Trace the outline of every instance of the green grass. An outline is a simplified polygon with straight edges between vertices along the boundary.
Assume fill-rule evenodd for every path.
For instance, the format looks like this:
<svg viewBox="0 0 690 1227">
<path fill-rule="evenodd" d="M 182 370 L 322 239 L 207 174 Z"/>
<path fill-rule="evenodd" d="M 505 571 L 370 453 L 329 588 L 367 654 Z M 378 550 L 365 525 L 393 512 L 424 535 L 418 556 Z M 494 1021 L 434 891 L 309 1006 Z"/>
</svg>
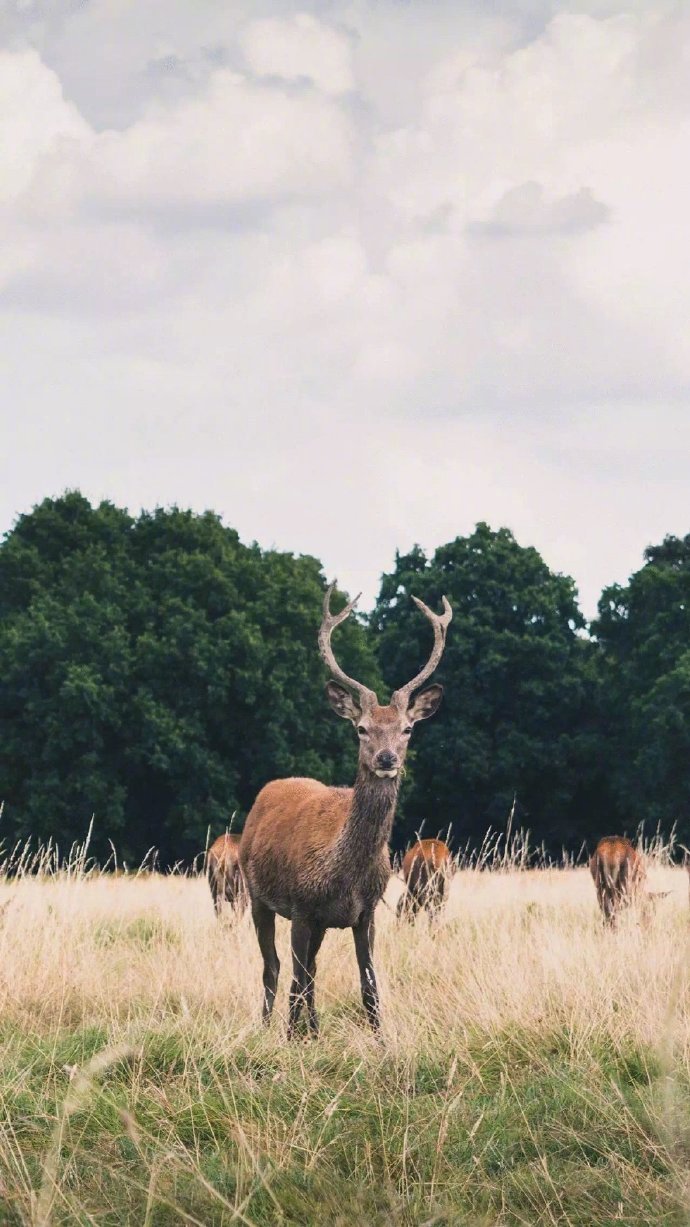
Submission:
<svg viewBox="0 0 690 1227">
<path fill-rule="evenodd" d="M 677 1101 L 690 1102 L 690 1086 L 679 1070 L 671 1085 L 654 1051 L 595 1037 L 584 1060 L 574 1055 L 568 1031 L 555 1033 L 537 1050 L 532 1034 L 518 1030 L 448 1036 L 446 1051 L 397 1056 L 364 1037 L 359 1056 L 330 1041 L 288 1046 L 270 1034 L 253 1034 L 229 1056 L 200 1020 L 182 1030 L 152 1031 L 130 1055 L 117 1059 L 89 1082 L 65 1123 L 58 1161 L 58 1192 L 50 1211 L 53 1224 L 253 1224 L 448 1224 L 669 1224 L 688 1223 L 680 1176 L 690 1157 L 690 1136 L 664 1136 L 669 1084 Z M 56 1126 L 72 1086 L 70 1074 L 108 1046 L 108 1035 L 94 1028 L 50 1034 L 2 1033 L 0 1184 L 3 1224 L 31 1222 Z"/>
</svg>

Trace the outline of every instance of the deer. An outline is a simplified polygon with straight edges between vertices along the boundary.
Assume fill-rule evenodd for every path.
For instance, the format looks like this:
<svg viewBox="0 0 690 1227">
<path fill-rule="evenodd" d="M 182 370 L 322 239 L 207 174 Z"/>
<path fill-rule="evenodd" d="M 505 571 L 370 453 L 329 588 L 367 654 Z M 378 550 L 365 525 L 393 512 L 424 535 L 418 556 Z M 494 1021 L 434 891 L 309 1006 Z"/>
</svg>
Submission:
<svg viewBox="0 0 690 1227">
<path fill-rule="evenodd" d="M 447 884 L 452 868 L 452 857 L 449 849 L 443 841 L 436 839 L 422 839 L 411 847 L 404 856 L 402 867 L 405 890 L 397 903 L 397 917 L 410 919 L 416 916 L 420 910 L 425 909 L 428 913 L 431 920 L 436 920 L 445 900 Z"/>
<path fill-rule="evenodd" d="M 325 693 L 333 712 L 355 726 L 359 747 L 357 771 L 353 787 L 332 787 L 310 778 L 277 779 L 262 787 L 246 820 L 240 847 L 240 861 L 250 896 L 252 916 L 263 961 L 263 1021 L 267 1025 L 272 1015 L 280 967 L 275 945 L 276 915 L 291 921 L 292 980 L 289 995 L 287 1039 L 294 1037 L 302 1009 L 306 1005 L 309 1032 L 318 1036 L 319 1025 L 314 998 L 316 958 L 328 928 L 352 929 L 363 1003 L 370 1026 L 378 1035 L 381 1025 L 379 994 L 373 962 L 376 909 L 391 875 L 389 843 L 406 753 L 414 726 L 437 712 L 444 690 L 438 682 L 419 692 L 436 668 L 443 653 L 452 610 L 444 595 L 442 615 L 436 614 L 416 597 L 411 598 L 433 626 L 434 644 L 427 663 L 413 679 L 392 693 L 389 705 L 380 705 L 374 691 L 346 674 L 338 664 L 331 645 L 332 632 L 353 612 L 358 596 L 334 615 L 330 608 L 335 582 L 325 593 L 317 647 L 331 675 Z"/>
<path fill-rule="evenodd" d="M 224 900 L 228 902 L 239 915 L 245 910 L 247 899 L 244 879 L 239 861 L 240 835 L 225 833 L 217 838 L 209 849 L 207 857 L 207 875 L 216 913 L 220 917 Z"/>
<path fill-rule="evenodd" d="M 620 912 L 626 907 L 641 903 L 644 918 L 648 919 L 652 909 L 660 899 L 666 897 L 669 892 L 649 892 L 645 890 L 646 880 L 646 866 L 642 855 L 626 836 L 607 836 L 600 839 L 588 864 L 595 883 L 599 905 L 606 925 L 615 929 Z"/>
</svg>

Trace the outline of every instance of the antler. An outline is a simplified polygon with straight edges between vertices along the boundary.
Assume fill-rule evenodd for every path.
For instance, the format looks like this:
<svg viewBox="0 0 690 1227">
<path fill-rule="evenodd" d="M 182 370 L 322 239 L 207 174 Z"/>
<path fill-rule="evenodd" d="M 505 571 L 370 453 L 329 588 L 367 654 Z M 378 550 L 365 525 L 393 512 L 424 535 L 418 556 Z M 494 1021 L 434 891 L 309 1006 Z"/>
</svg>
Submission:
<svg viewBox="0 0 690 1227">
<path fill-rule="evenodd" d="M 444 609 L 443 614 L 439 615 L 435 613 L 416 596 L 411 598 L 433 625 L 434 633 L 434 645 L 429 660 L 422 670 L 409 682 L 404 686 L 395 691 L 391 697 L 391 704 L 395 703 L 400 706 L 407 705 L 411 696 L 431 675 L 437 666 L 444 651 L 447 628 L 453 616 L 451 607 L 445 595 L 442 598 Z"/>
<path fill-rule="evenodd" d="M 321 656 L 332 674 L 333 678 L 356 693 L 359 697 L 361 705 L 377 704 L 377 695 L 370 689 L 346 675 L 337 663 L 330 643 L 332 631 L 350 615 L 358 600 L 360 594 L 352 600 L 337 614 L 333 615 L 330 611 L 330 599 L 338 581 L 334 581 L 329 587 L 324 597 L 323 612 L 323 617 L 318 636 L 318 643 Z"/>
</svg>

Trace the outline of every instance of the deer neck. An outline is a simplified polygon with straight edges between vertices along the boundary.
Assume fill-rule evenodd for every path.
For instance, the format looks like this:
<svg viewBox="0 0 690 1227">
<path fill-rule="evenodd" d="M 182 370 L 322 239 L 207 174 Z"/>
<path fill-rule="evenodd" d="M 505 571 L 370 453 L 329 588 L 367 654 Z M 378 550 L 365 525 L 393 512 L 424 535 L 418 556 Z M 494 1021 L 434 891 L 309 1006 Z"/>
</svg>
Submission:
<svg viewBox="0 0 690 1227">
<path fill-rule="evenodd" d="M 351 810 L 338 842 L 338 861 L 345 857 L 350 867 L 363 868 L 378 856 L 389 841 L 395 814 L 399 785 L 399 776 L 394 779 L 379 779 L 360 765 L 354 786 Z"/>
</svg>

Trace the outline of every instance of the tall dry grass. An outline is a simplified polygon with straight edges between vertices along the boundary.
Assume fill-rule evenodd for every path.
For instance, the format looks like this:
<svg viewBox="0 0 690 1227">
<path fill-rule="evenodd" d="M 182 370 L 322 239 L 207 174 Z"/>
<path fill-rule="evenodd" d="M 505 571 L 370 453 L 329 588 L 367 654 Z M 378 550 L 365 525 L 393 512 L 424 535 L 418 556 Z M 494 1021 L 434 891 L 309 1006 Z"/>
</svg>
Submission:
<svg viewBox="0 0 690 1227">
<path fill-rule="evenodd" d="M 0 880 L 0 1199 L 7 1223 L 347 1222 L 531 1223 L 690 1222 L 690 1031 L 688 875 L 652 849 L 649 888 L 669 892 L 647 924 L 631 911 L 615 934 L 602 928 L 592 882 L 585 868 L 522 870 L 495 857 L 493 871 L 465 868 L 456 873 L 441 924 L 397 924 L 393 911 L 402 884 L 394 878 L 377 915 L 376 957 L 384 1014 L 383 1043 L 371 1036 L 362 1018 L 351 934 L 329 931 L 319 958 L 317 991 L 323 1034 L 317 1042 L 285 1044 L 285 1011 L 290 970 L 288 925 L 277 925 L 281 980 L 273 1026 L 260 1029 L 261 964 L 249 917 L 216 919 L 204 877 L 98 873 L 77 851 L 65 869 L 48 861 Z"/>
</svg>

